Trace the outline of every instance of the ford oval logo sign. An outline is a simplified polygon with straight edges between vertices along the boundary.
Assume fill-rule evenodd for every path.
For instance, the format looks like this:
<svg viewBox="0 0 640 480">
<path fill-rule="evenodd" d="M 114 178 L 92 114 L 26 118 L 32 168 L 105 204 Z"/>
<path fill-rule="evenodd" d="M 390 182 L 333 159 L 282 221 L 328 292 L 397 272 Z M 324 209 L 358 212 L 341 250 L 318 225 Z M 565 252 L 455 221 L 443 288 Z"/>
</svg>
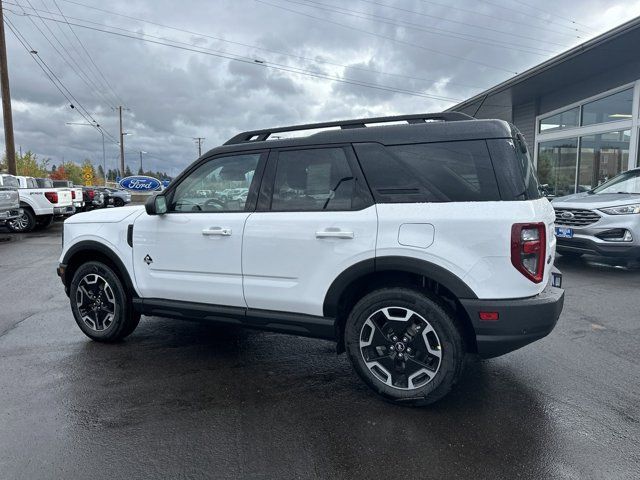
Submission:
<svg viewBox="0 0 640 480">
<path fill-rule="evenodd" d="M 140 192 L 145 191 L 153 191 L 159 189 L 161 185 L 160 181 L 152 177 L 144 176 L 130 176 L 120 180 L 119 185 L 123 188 L 127 190 Z"/>
</svg>

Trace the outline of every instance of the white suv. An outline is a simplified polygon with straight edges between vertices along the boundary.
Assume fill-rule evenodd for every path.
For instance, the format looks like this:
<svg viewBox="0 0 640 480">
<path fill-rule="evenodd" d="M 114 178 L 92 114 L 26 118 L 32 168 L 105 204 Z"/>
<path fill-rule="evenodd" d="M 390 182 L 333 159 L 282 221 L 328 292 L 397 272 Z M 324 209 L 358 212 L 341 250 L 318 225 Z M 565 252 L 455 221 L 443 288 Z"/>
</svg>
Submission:
<svg viewBox="0 0 640 480">
<path fill-rule="evenodd" d="M 500 355 L 544 337 L 553 329 L 562 309 L 561 275 L 553 266 L 555 252 L 554 209 L 540 194 L 522 135 L 505 121 L 477 120 L 457 112 L 354 120 L 245 132 L 203 155 L 143 207 L 128 207 L 79 214 L 65 221 L 63 249 L 58 272 L 65 286 L 77 325 L 93 340 L 108 342 L 120 340 L 135 330 L 141 314 L 162 317 L 199 319 L 337 341 L 338 352 L 346 351 L 357 372 L 372 389 L 391 401 L 423 405 L 443 397 L 459 377 L 468 351 L 486 358 Z M 272 134 L 322 129 L 306 137 L 268 140 Z M 392 121 L 395 125 L 369 126 Z"/>
</svg>

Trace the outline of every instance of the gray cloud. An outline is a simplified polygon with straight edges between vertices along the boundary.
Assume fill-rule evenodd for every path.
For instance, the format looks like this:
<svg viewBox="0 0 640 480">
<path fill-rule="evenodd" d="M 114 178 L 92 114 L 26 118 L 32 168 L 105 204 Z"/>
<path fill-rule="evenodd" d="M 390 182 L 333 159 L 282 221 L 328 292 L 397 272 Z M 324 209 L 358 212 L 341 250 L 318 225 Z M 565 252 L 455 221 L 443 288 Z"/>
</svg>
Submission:
<svg viewBox="0 0 640 480">
<path fill-rule="evenodd" d="M 88 5 L 196 32 L 184 33 L 56 0 L 67 16 L 97 23 L 98 29 L 110 26 L 186 43 L 215 54 L 238 55 L 265 63 L 244 63 L 75 27 L 75 31 L 123 103 L 130 109 L 125 114 L 127 162 L 134 170 L 139 162 L 137 151 L 146 150 L 145 167 L 176 173 L 195 159 L 197 149 L 191 137 L 206 137 L 205 148 L 212 148 L 243 129 L 362 116 L 434 111 L 449 107 L 452 102 L 325 80 L 272 69 L 265 65 L 306 70 L 310 73 L 461 100 L 495 84 L 553 55 L 640 13 L 640 2 L 594 0 L 561 3 L 545 0 L 535 3 L 535 10 L 513 0 L 485 1 L 460 0 L 453 9 L 443 0 L 385 0 L 340 2 L 336 0 L 264 0 L 302 15 L 251 0 L 184 1 L 116 0 L 106 3 L 95 0 L 78 0 Z M 56 162 L 89 158 L 98 165 L 103 159 L 100 133 L 88 127 L 64 125 L 84 121 L 56 89 L 12 35 L 7 31 L 16 143 Z M 40 19 L 5 13 L 74 96 L 108 132 L 117 137 L 116 98 L 102 85 L 97 90 L 82 80 L 38 31 L 39 27 L 61 52 L 53 33 L 96 83 L 103 84 L 66 25 L 45 21 L 51 32 Z M 118 146 L 107 141 L 107 169 L 117 166 Z M 571 18 L 584 25 L 580 40 L 564 18 Z M 52 0 L 32 3 L 35 8 L 57 11 Z M 216 40 L 212 36 L 261 48 L 254 48 Z M 6 4 L 5 8 L 19 13 L 21 8 Z M 412 13 L 383 6 L 388 5 L 419 13 Z M 27 2 L 17 0 L 28 12 Z M 344 9 L 360 12 L 352 15 Z"/>
</svg>

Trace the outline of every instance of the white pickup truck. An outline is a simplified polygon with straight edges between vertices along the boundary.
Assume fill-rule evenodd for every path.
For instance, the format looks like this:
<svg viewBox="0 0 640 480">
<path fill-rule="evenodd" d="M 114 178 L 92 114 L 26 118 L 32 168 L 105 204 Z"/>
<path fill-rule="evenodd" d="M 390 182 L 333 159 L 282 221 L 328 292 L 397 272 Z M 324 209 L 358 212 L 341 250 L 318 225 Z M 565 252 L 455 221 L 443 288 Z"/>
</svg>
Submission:
<svg viewBox="0 0 640 480">
<path fill-rule="evenodd" d="M 53 222 L 54 217 L 72 215 L 75 211 L 72 201 L 71 191 L 67 189 L 47 188 L 39 188 L 35 179 L 31 177 L 1 174 L 2 184 L 16 178 L 19 186 L 18 190 L 22 214 L 17 218 L 6 223 L 9 229 L 15 232 L 31 232 L 35 227 L 46 228 Z"/>
<path fill-rule="evenodd" d="M 74 186 L 73 182 L 69 180 L 53 180 L 46 178 L 36 178 L 39 188 L 46 188 L 67 189 L 71 191 L 72 195 L 72 202 L 76 212 L 84 211 L 85 204 L 82 187 Z"/>
<path fill-rule="evenodd" d="M 17 180 L 12 177 L 8 178 L 6 183 L 4 183 L 2 178 L 0 175 L 0 225 L 4 225 L 5 223 L 18 217 L 22 214 L 19 204 L 18 184 Z"/>
</svg>

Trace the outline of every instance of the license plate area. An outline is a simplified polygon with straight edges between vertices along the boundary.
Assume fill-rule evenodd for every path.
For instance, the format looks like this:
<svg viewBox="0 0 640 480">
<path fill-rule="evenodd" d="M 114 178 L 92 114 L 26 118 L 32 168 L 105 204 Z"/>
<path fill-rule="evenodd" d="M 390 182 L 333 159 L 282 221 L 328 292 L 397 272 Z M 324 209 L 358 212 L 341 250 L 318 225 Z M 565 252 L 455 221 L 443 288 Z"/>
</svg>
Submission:
<svg viewBox="0 0 640 480">
<path fill-rule="evenodd" d="M 555 227 L 555 233 L 556 237 L 561 238 L 573 238 L 574 234 L 573 228 L 563 227 Z"/>
</svg>

